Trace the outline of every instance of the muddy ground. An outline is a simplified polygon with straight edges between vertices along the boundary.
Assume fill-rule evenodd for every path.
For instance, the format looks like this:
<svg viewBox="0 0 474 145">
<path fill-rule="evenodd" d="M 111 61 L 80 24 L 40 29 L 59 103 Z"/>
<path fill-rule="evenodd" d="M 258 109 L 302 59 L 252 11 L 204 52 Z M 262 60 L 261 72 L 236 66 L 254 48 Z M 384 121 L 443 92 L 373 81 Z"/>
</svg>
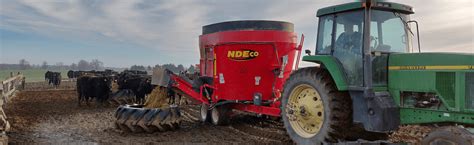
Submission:
<svg viewBox="0 0 474 145">
<path fill-rule="evenodd" d="M 24 91 L 37 91 L 54 90 L 75 90 L 76 86 L 76 81 L 64 80 L 62 80 L 60 85 L 56 87 L 53 86 L 48 84 L 46 81 L 42 82 L 27 82 L 25 85 Z"/>
<path fill-rule="evenodd" d="M 181 128 L 175 131 L 165 132 L 160 132 L 152 134 L 141 133 L 137 134 L 123 132 L 115 128 L 113 123 L 115 119 L 113 115 L 115 111 L 116 106 L 104 107 L 96 107 L 93 103 L 89 106 L 78 106 L 75 90 L 67 88 L 63 89 L 45 88 L 30 88 L 21 92 L 4 107 L 9 121 L 13 129 L 8 134 L 10 144 L 35 143 L 77 143 L 122 144 L 164 144 L 175 143 L 179 144 L 186 143 L 208 143 L 219 144 L 223 143 L 252 144 L 293 144 L 286 134 L 281 122 L 240 113 L 234 117 L 231 125 L 225 126 L 214 126 L 197 121 L 198 116 L 198 110 L 197 106 L 193 105 L 182 106 L 183 120 Z"/>
</svg>

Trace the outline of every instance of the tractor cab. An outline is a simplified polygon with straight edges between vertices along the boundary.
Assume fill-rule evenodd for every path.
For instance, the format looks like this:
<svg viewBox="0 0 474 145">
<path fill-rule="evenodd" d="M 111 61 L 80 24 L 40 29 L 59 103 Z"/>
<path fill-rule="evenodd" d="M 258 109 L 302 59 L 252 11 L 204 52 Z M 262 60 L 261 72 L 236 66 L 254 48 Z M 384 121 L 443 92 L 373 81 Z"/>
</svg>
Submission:
<svg viewBox="0 0 474 145">
<path fill-rule="evenodd" d="M 413 8 L 409 6 L 401 4 L 374 0 L 366 0 L 359 2 L 355 2 L 323 8 L 318 10 L 317 15 L 319 19 L 316 50 L 316 56 L 304 56 L 302 61 L 316 62 L 328 70 L 336 85 L 338 90 L 349 92 L 353 103 L 353 121 L 363 125 L 366 130 L 378 132 L 385 132 L 397 128 L 400 123 L 399 108 L 389 92 L 388 81 L 389 55 L 393 54 L 408 53 L 413 52 L 412 43 L 412 38 L 413 34 L 409 27 L 409 15 L 414 13 Z"/>
<path fill-rule="evenodd" d="M 342 66 L 347 77 L 348 87 L 355 89 L 369 85 L 364 83 L 364 78 L 370 74 L 364 75 L 364 68 L 372 67 L 373 80 L 366 80 L 372 82 L 373 86 L 386 87 L 387 83 L 387 54 L 392 53 L 407 53 L 412 51 L 411 39 L 413 34 L 406 23 L 409 19 L 409 14 L 413 14 L 413 9 L 408 6 L 394 3 L 384 2 L 354 2 L 320 9 L 317 14 L 319 18 L 319 24 L 316 51 L 316 55 L 331 55 L 335 57 Z M 364 59 L 371 63 L 364 65 Z"/>
</svg>

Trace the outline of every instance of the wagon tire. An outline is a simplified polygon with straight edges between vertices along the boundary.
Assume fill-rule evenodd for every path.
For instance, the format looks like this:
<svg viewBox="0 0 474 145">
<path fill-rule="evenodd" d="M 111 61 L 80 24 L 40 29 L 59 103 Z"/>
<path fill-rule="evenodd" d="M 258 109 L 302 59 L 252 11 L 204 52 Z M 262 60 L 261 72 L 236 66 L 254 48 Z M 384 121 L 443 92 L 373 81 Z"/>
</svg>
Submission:
<svg viewBox="0 0 474 145">
<path fill-rule="evenodd" d="M 125 132 L 142 133 L 140 132 L 153 133 L 159 131 L 167 131 L 174 130 L 178 129 L 181 121 L 181 116 L 180 109 L 177 107 L 152 108 L 146 108 L 142 105 L 122 105 L 117 108 L 115 115 L 116 119 L 115 124 L 116 128 Z"/>
<path fill-rule="evenodd" d="M 231 110 L 228 106 L 224 105 L 220 105 L 222 106 L 217 106 L 212 109 L 210 115 L 211 113 L 211 120 L 212 124 L 217 125 L 228 125 L 230 122 L 230 117 Z"/>
<path fill-rule="evenodd" d="M 209 105 L 208 105 L 204 103 L 203 102 L 200 106 L 200 120 L 204 123 L 210 123 L 211 121 L 211 111 L 209 109 Z"/>
</svg>

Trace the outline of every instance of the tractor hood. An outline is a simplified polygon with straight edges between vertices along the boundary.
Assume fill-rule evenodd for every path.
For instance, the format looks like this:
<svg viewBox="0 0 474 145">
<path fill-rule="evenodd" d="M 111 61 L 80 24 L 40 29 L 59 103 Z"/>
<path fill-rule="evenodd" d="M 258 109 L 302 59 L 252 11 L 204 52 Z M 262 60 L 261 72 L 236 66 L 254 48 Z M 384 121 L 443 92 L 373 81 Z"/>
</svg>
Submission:
<svg viewBox="0 0 474 145">
<path fill-rule="evenodd" d="M 406 53 L 404 54 L 391 54 L 389 57 L 389 70 L 474 70 L 474 54 L 466 53 Z"/>
<path fill-rule="evenodd" d="M 400 107 L 401 124 L 410 124 L 444 122 L 474 124 L 473 116 L 474 112 L 474 54 L 464 53 L 414 53 L 410 54 L 389 54 L 388 89 L 391 95 Z M 436 100 L 438 101 L 430 106 L 423 106 L 422 104 L 430 101 Z"/>
</svg>

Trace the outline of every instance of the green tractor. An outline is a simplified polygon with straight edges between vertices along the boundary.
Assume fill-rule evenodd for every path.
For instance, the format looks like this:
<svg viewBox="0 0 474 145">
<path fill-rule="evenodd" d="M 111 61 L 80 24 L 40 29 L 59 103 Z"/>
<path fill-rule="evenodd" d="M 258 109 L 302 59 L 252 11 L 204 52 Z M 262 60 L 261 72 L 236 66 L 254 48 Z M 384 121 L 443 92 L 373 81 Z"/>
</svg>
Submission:
<svg viewBox="0 0 474 145">
<path fill-rule="evenodd" d="M 416 36 L 410 28 L 410 23 L 415 22 L 418 31 L 418 24 L 414 21 L 409 21 L 409 15 L 414 14 L 413 8 L 406 5 L 383 1 L 368 0 L 364 1 L 348 3 L 319 9 L 317 13 L 319 21 L 315 56 L 307 49 L 307 55 L 303 57 L 303 61 L 316 63 L 320 66 L 303 68 L 293 72 L 285 84 L 282 96 L 281 114 L 286 129 L 290 137 L 298 144 L 332 143 L 350 141 L 361 139 L 374 140 L 397 138 L 397 132 L 407 127 L 411 130 L 418 132 L 419 139 L 411 140 L 398 136 L 400 142 L 408 142 L 426 144 L 474 144 L 473 134 L 474 120 L 474 55 L 463 53 L 421 53 L 419 44 L 417 50 L 412 47 L 412 36 Z M 408 133 L 408 136 L 413 135 L 418 133 Z"/>
</svg>

